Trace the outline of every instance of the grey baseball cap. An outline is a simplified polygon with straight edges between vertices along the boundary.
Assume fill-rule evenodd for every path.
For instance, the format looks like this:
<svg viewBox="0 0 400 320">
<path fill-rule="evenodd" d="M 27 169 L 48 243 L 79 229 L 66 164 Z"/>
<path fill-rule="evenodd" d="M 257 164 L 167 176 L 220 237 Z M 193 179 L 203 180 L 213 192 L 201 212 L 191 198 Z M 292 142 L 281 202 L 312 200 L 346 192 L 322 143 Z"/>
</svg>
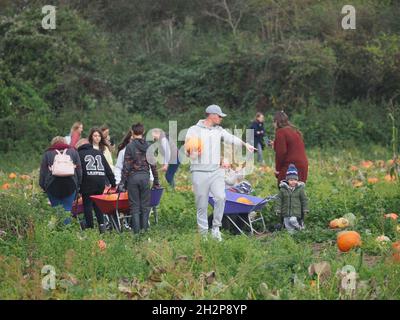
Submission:
<svg viewBox="0 0 400 320">
<path fill-rule="evenodd" d="M 207 107 L 205 111 L 208 114 L 216 114 L 222 117 L 226 117 L 227 115 L 222 112 L 221 108 L 217 105 L 211 105 Z"/>
</svg>

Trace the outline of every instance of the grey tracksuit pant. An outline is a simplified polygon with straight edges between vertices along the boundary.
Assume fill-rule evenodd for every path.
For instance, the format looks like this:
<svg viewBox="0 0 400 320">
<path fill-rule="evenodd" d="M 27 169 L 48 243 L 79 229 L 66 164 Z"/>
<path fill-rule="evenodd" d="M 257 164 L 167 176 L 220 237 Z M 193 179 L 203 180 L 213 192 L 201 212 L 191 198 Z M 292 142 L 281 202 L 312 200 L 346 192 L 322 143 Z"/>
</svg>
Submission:
<svg viewBox="0 0 400 320">
<path fill-rule="evenodd" d="M 204 234 L 208 232 L 208 213 L 207 215 L 209 193 L 210 195 L 210 191 L 214 199 L 213 228 L 221 226 L 225 204 L 225 183 L 224 178 L 225 174 L 223 169 L 218 169 L 214 171 L 192 171 L 192 181 L 194 190 L 197 213 L 197 222 L 200 233 Z"/>
</svg>

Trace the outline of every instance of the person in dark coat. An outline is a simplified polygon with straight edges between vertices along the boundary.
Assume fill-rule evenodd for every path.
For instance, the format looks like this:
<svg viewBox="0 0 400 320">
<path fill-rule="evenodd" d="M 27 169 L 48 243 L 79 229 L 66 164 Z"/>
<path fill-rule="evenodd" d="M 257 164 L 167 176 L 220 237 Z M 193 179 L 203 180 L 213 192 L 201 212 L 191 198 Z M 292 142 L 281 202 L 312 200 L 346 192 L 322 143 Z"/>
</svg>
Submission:
<svg viewBox="0 0 400 320">
<path fill-rule="evenodd" d="M 158 174 L 154 157 L 148 160 L 147 153 L 147 149 L 149 148 L 149 144 L 143 139 L 144 127 L 140 122 L 132 126 L 133 140 L 127 145 L 124 158 L 124 162 L 121 177 L 121 181 L 118 187 L 118 191 L 123 191 L 127 188 L 128 192 L 130 213 L 132 218 L 132 229 L 134 233 L 139 233 L 140 229 L 145 231 L 148 229 L 148 225 L 150 210 L 150 198 L 151 194 L 150 183 L 150 176 L 149 171 L 151 167 L 154 178 L 153 187 L 160 187 Z"/>
<path fill-rule="evenodd" d="M 99 227 L 101 233 L 105 231 L 104 219 L 104 215 L 94 202 L 91 200 L 90 196 L 103 194 L 106 183 L 106 176 L 112 187 L 116 186 L 114 175 L 109 165 L 102 152 L 99 150 L 94 149 L 87 139 L 82 139 L 77 143 L 78 151 L 83 170 L 82 177 L 82 182 L 80 188 L 80 192 L 82 195 L 85 219 L 85 228 L 94 228 L 93 213 L 93 209 L 94 209 Z"/>
<path fill-rule="evenodd" d="M 43 156 L 40 168 L 39 185 L 47 195 L 52 206 L 62 205 L 65 211 L 72 212 L 72 205 L 82 179 L 82 170 L 79 156 L 76 150 L 71 146 L 67 144 L 65 138 L 60 136 L 58 136 L 52 139 L 51 146 L 46 151 Z M 75 172 L 73 176 L 63 177 L 54 176 L 50 169 L 52 167 L 57 151 L 62 152 L 64 149 L 67 155 L 69 155 L 75 167 Z M 64 222 L 69 224 L 70 220 Z"/>
<path fill-rule="evenodd" d="M 308 160 L 306 155 L 304 141 L 301 132 L 292 124 L 290 122 L 288 117 L 284 111 L 277 111 L 274 117 L 275 137 L 274 144 L 275 156 L 275 174 L 278 180 L 278 184 L 285 179 L 288 168 L 290 164 L 294 164 L 298 171 L 299 181 L 306 183 L 308 175 Z"/>
<path fill-rule="evenodd" d="M 296 167 L 291 163 L 286 174 L 286 179 L 281 181 L 279 187 L 281 188 L 275 203 L 275 212 L 281 217 L 281 221 L 286 230 L 291 233 L 304 229 L 304 217 L 309 212 L 307 196 L 305 192 L 305 186 L 304 182 L 298 181 L 298 172 Z"/>
<path fill-rule="evenodd" d="M 257 149 L 257 162 L 262 163 L 263 161 L 263 149 L 265 148 L 264 135 L 265 137 L 264 120 L 264 116 L 261 112 L 257 112 L 255 119 L 251 124 L 249 129 L 253 129 L 254 131 L 254 145 Z"/>
</svg>

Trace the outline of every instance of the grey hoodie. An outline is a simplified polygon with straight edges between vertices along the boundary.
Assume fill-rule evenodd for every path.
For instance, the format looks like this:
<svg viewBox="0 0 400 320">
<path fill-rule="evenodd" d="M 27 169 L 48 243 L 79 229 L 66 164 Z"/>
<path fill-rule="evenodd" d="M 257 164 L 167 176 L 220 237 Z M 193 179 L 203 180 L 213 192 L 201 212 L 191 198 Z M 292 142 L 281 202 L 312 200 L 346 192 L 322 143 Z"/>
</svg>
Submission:
<svg viewBox="0 0 400 320">
<path fill-rule="evenodd" d="M 227 131 L 220 126 L 217 125 L 212 127 L 208 127 L 204 125 L 204 120 L 199 120 L 197 124 L 189 128 L 189 129 L 186 135 L 186 140 L 192 137 L 199 137 L 203 142 L 203 149 L 201 155 L 195 159 L 191 159 L 191 164 L 190 171 L 200 171 L 211 172 L 220 168 L 221 156 L 221 141 L 239 146 L 243 146 L 243 141 Z"/>
</svg>

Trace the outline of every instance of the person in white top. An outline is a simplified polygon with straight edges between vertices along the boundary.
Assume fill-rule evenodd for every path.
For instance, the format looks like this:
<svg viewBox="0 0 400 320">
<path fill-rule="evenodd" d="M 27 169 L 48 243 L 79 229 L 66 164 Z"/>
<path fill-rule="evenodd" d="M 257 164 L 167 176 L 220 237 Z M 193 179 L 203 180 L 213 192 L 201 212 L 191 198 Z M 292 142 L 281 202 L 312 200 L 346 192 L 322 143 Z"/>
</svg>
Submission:
<svg viewBox="0 0 400 320">
<path fill-rule="evenodd" d="M 178 149 L 175 143 L 168 138 L 167 134 L 163 130 L 158 128 L 154 128 L 151 132 L 152 137 L 155 142 L 159 144 L 159 148 L 162 159 L 162 169 L 165 173 L 165 177 L 168 183 L 174 188 L 175 184 L 174 177 L 177 171 L 180 164 L 178 156 Z"/>
<path fill-rule="evenodd" d="M 222 119 L 227 115 L 222 112 L 220 107 L 216 105 L 209 105 L 205 111 L 207 116 L 205 120 L 200 120 L 197 124 L 189 128 L 185 141 L 187 142 L 194 138 L 202 140 L 203 146 L 201 152 L 191 150 L 189 155 L 191 162 L 190 170 L 192 174 L 192 180 L 195 197 L 197 212 L 197 222 L 200 233 L 203 235 L 208 235 L 208 218 L 207 214 L 209 193 L 212 193 L 214 200 L 214 207 L 212 229 L 211 236 L 221 242 L 222 237 L 219 229 L 221 225 L 225 204 L 225 171 L 221 167 L 221 141 L 239 146 L 244 146 L 252 153 L 256 148 L 231 134 L 220 126 Z"/>
</svg>

